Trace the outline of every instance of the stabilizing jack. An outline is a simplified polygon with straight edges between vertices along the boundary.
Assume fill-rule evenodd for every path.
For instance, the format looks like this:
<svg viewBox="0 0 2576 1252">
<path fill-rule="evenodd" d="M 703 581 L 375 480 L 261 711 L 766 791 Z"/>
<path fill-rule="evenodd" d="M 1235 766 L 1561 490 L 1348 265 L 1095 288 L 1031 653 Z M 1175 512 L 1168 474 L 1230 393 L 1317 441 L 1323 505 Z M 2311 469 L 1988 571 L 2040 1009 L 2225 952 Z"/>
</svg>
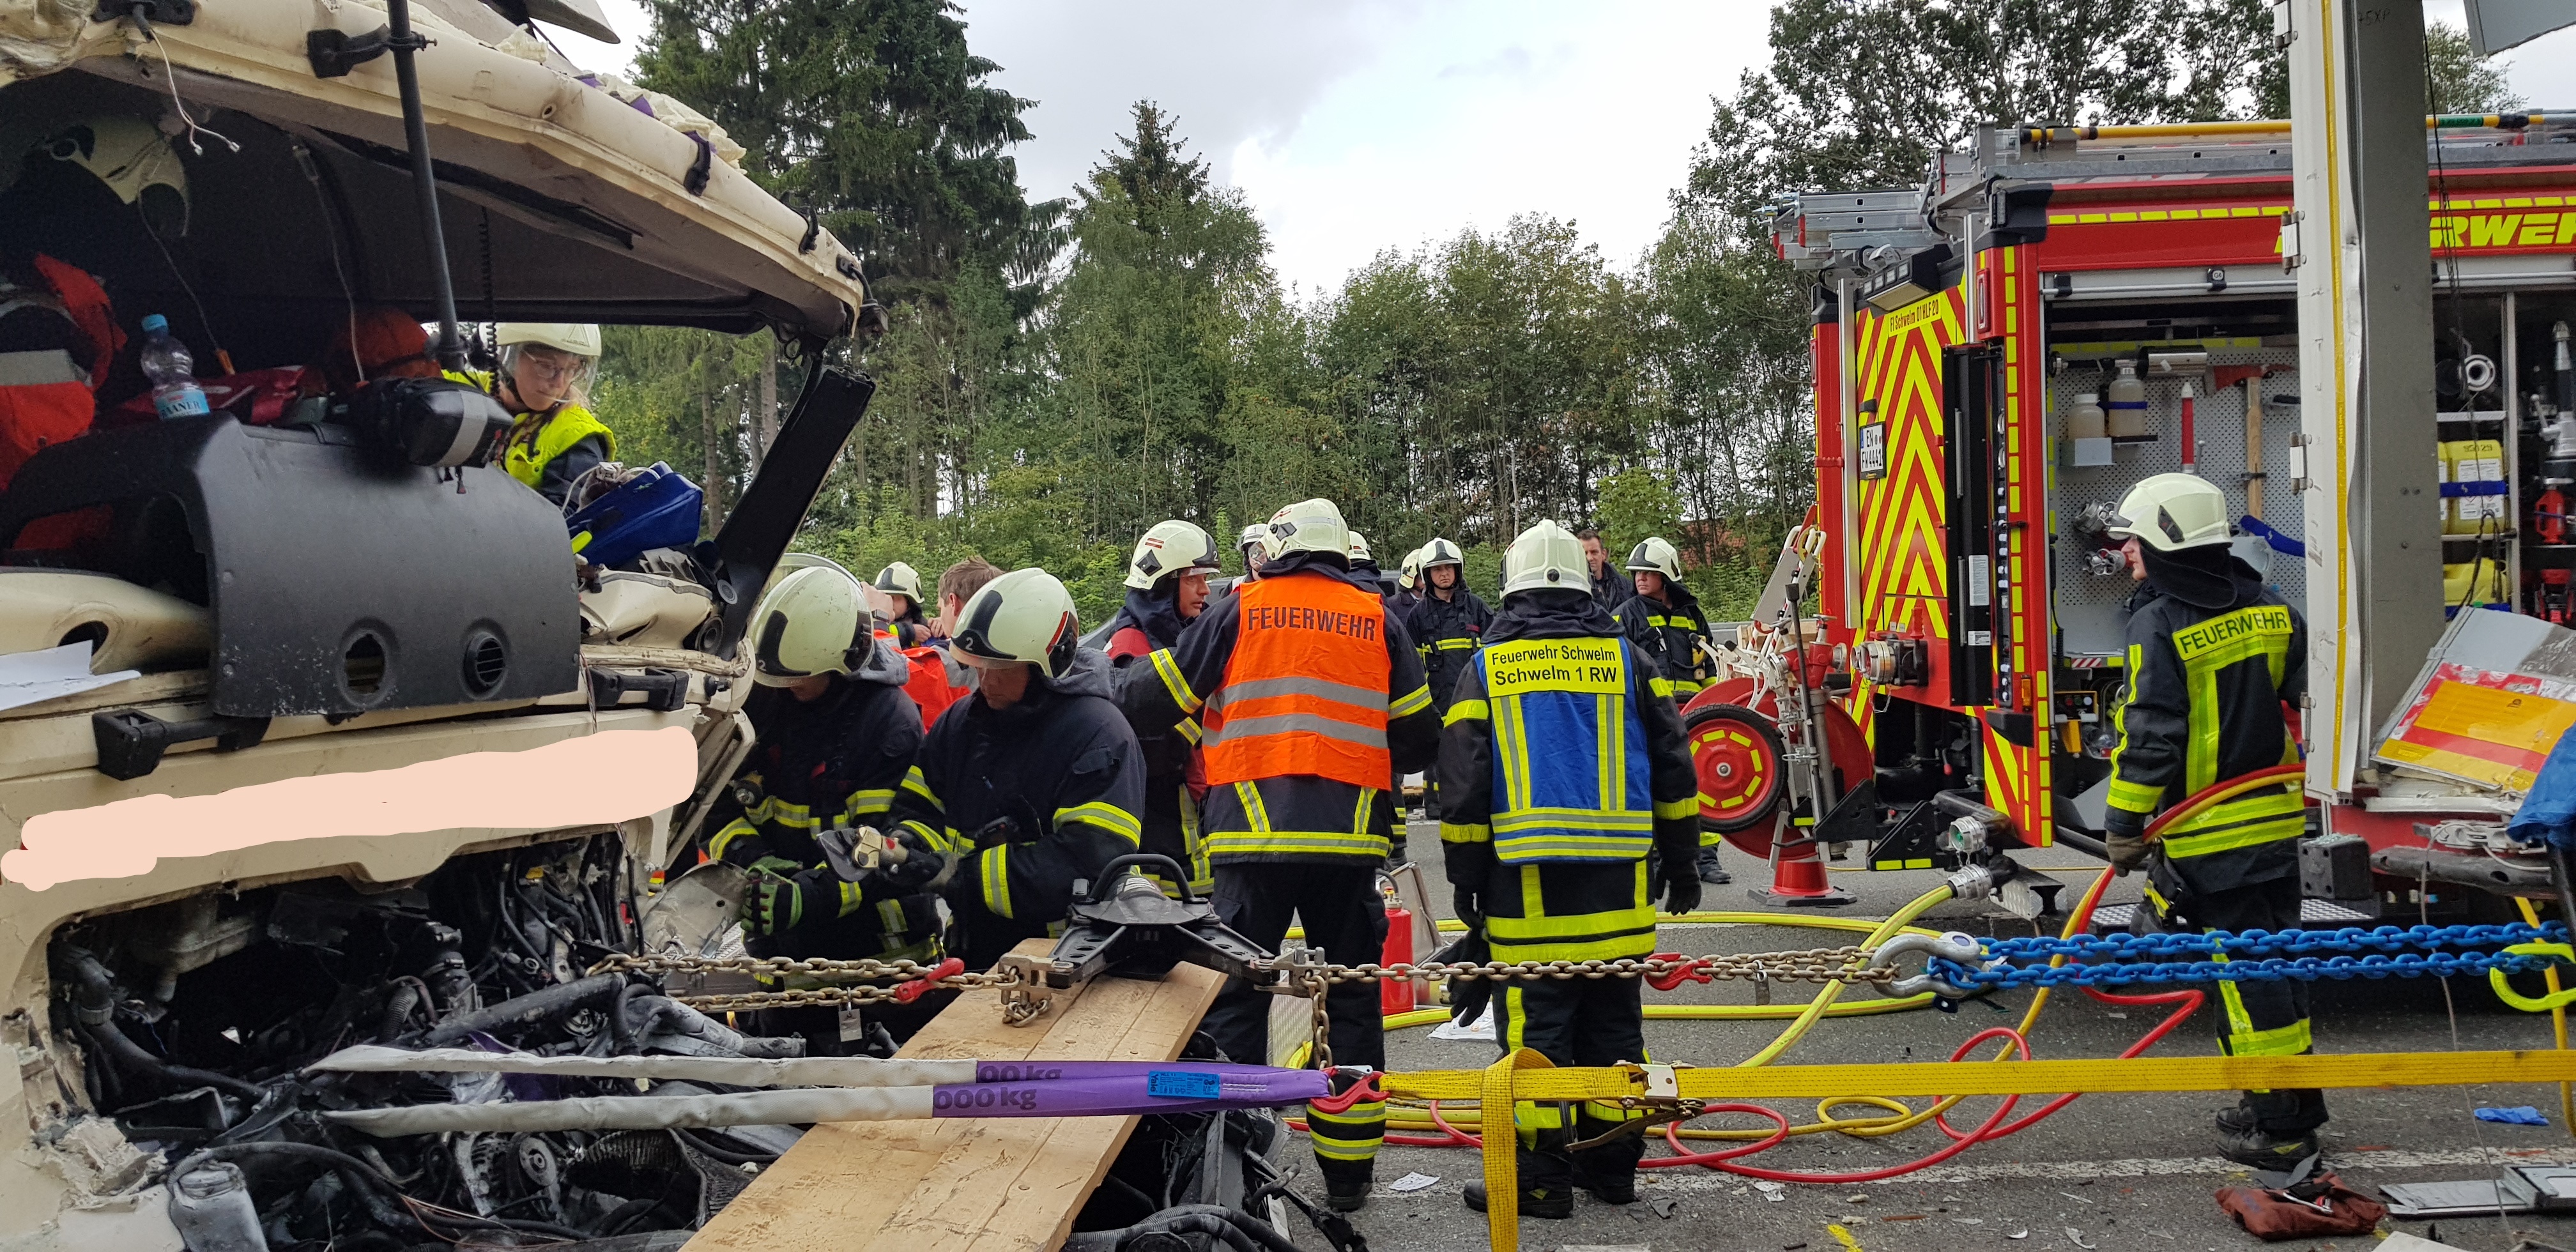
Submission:
<svg viewBox="0 0 2576 1252">
<path fill-rule="evenodd" d="M 1006 1019 L 1020 1025 L 1046 1013 L 1054 991 L 1070 988 L 1104 974 L 1143 978 L 1159 977 L 1181 962 L 1196 964 L 1241 979 L 1261 981 L 1271 955 L 1218 920 L 1211 902 L 1199 899 L 1189 887 L 1187 871 L 1171 858 L 1155 854 L 1130 854 L 1110 861 L 1070 910 L 1066 930 L 1047 959 L 1005 955 L 998 968 L 1019 978 L 1003 992 Z M 1152 879 L 1124 872 L 1129 866 L 1157 866 L 1179 887 L 1180 899 L 1170 899 Z"/>
</svg>

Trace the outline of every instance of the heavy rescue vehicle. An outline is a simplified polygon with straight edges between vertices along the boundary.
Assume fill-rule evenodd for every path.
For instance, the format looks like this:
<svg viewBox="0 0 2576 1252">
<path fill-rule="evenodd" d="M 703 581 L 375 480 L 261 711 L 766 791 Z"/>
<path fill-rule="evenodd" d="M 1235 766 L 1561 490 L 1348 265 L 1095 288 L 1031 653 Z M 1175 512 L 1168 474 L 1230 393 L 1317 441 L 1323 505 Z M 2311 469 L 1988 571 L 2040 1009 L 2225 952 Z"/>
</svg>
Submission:
<svg viewBox="0 0 2576 1252">
<path fill-rule="evenodd" d="M 1745 649 L 1719 648 L 1740 675 L 1699 697 L 1690 711 L 1707 823 L 1748 851 L 1768 856 L 1774 830 L 1796 830 L 1793 847 L 1865 842 L 1871 869 L 1926 868 L 2005 849 L 2098 839 L 2124 682 L 2123 607 L 2133 584 L 2103 526 L 2126 488 L 2149 474 L 2190 469 L 2227 490 L 2242 532 L 2235 545 L 2311 623 L 2338 619 L 2340 513 L 2308 468 L 2335 398 L 2302 394 L 2290 125 L 1983 127 L 1914 189 L 1798 195 L 1771 216 L 1777 253 L 1813 277 L 1816 506 L 1801 537 L 1813 553 L 1806 662 L 1772 661 L 1771 675 L 1806 671 L 1816 729 L 1783 737 L 1755 645 L 1789 658 L 1781 631 L 1748 631 Z M 2420 415 L 2424 457 L 2440 461 L 2444 586 L 2409 589 L 2455 617 L 2435 656 L 2365 657 L 2317 631 L 2304 736 L 2319 834 L 2303 851 L 2312 922 L 2359 920 L 2462 884 L 2505 893 L 2547 894 L 2549 866 L 2512 850 L 2499 827 L 2560 728 L 2479 710 L 2521 694 L 2568 694 L 2544 653 L 2576 614 L 2569 587 L 2576 546 L 2564 513 L 2576 470 L 2576 389 L 2568 335 L 2576 316 L 2576 124 L 2531 114 L 2428 118 L 2437 406 Z M 2386 683 L 2422 676 L 2401 717 L 2334 744 L 2321 709 L 2366 664 Z"/>
</svg>

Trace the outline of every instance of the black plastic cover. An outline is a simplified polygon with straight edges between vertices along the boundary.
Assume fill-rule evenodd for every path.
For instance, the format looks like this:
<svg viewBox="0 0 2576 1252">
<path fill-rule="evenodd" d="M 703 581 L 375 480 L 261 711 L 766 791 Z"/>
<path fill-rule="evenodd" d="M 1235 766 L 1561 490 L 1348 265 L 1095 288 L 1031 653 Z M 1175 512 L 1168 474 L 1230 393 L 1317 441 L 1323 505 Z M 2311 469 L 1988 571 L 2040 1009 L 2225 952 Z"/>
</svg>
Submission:
<svg viewBox="0 0 2576 1252">
<path fill-rule="evenodd" d="M 497 469 L 423 469 L 361 444 L 347 429 L 250 428 L 219 414 L 93 433 L 43 450 L 27 462 L 0 501 L 0 549 L 36 518 L 99 505 L 113 506 L 116 520 L 97 565 L 147 586 L 163 582 L 213 613 L 213 707 L 222 716 L 352 715 L 369 711 L 525 699 L 575 690 L 578 684 L 578 606 L 573 563 L 558 509 Z"/>
</svg>

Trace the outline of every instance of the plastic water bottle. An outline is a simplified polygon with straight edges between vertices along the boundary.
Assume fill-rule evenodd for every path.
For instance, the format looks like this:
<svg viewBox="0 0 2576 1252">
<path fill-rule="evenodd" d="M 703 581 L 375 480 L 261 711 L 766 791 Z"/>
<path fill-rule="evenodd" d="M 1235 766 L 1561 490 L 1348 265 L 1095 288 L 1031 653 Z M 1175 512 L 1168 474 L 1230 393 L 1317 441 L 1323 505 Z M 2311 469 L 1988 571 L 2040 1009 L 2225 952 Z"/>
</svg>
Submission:
<svg viewBox="0 0 2576 1252">
<path fill-rule="evenodd" d="M 140 324 L 146 338 L 140 357 L 141 369 L 152 384 L 155 409 L 158 417 L 164 420 L 205 415 L 210 411 L 206 395 L 194 379 L 192 357 L 187 347 L 169 333 L 167 319 L 162 314 L 145 315 Z"/>
</svg>

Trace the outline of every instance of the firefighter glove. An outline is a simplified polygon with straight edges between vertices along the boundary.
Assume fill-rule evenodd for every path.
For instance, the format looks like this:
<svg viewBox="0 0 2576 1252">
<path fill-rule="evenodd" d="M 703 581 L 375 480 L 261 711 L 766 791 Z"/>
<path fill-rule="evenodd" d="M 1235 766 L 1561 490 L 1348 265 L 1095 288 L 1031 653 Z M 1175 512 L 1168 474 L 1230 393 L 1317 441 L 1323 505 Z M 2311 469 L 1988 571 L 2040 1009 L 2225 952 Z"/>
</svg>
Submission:
<svg viewBox="0 0 2576 1252">
<path fill-rule="evenodd" d="M 1479 892 L 1467 887 L 1454 887 L 1453 892 L 1453 905 L 1457 916 L 1472 932 L 1481 930 L 1483 917 Z"/>
<path fill-rule="evenodd" d="M 844 885 L 833 870 L 827 867 L 801 870 L 793 875 L 765 874 L 757 879 L 745 902 L 745 925 L 755 934 L 774 935 L 824 919 L 840 916 Z M 851 893 L 856 893 L 856 885 L 848 885 Z"/>
<path fill-rule="evenodd" d="M 2143 824 L 2133 820 L 2121 820 L 2125 815 L 2115 809 L 2107 825 L 2105 842 L 2110 862 L 2117 874 L 2123 876 L 2141 866 L 2148 857 L 2150 846 L 2144 835 Z"/>
<path fill-rule="evenodd" d="M 1696 861 L 1684 866 L 1685 873 L 1666 873 L 1663 894 L 1664 912 L 1676 916 L 1696 911 L 1702 902 L 1703 885 L 1696 872 Z"/>
</svg>

